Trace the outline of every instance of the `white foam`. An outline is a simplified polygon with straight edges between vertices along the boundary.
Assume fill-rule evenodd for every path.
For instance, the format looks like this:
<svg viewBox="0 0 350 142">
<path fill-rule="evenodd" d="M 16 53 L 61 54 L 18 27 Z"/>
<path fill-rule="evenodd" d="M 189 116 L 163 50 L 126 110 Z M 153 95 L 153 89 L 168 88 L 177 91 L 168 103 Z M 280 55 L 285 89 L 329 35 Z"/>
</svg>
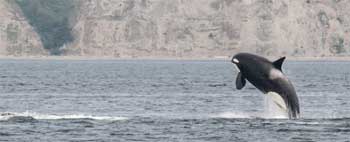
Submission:
<svg viewBox="0 0 350 142">
<path fill-rule="evenodd" d="M 266 119 L 288 119 L 288 117 L 284 115 L 276 115 L 261 113 L 257 113 L 249 112 L 245 113 L 241 112 L 222 112 L 224 113 L 215 114 L 210 117 L 217 118 L 234 119 L 244 119 L 242 118 L 251 119 L 259 118 Z"/>
<path fill-rule="evenodd" d="M 13 117 L 31 117 L 38 120 L 51 120 L 70 119 L 86 119 L 101 120 L 114 121 L 123 120 L 127 120 L 127 118 L 126 117 L 108 116 L 100 116 L 81 114 L 68 114 L 64 115 L 50 114 L 42 114 L 34 112 L 25 112 L 21 113 L 13 112 L 6 112 L 4 113 L 0 113 L 0 120 L 7 120 Z"/>
<path fill-rule="evenodd" d="M 226 112 L 217 114 L 212 116 L 212 117 L 217 118 L 224 118 L 228 119 L 243 118 L 252 119 L 256 118 L 271 119 L 288 119 L 288 115 L 286 106 L 282 98 L 276 93 L 271 92 L 266 95 L 265 94 L 264 101 L 265 101 L 264 105 L 264 110 L 261 112 L 255 113 L 257 112 Z"/>
<path fill-rule="evenodd" d="M 216 115 L 214 115 L 211 117 L 218 118 L 224 118 L 228 119 L 239 118 L 254 118 L 254 116 L 252 115 L 246 114 L 248 113 L 236 112 L 224 112 Z"/>
</svg>

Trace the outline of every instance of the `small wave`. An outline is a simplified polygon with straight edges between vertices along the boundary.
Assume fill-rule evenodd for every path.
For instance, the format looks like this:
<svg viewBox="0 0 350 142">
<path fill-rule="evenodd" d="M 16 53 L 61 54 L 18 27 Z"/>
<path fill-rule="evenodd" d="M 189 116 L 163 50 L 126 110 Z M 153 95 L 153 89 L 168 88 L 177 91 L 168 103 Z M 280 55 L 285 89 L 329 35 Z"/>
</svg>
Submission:
<svg viewBox="0 0 350 142">
<path fill-rule="evenodd" d="M 0 120 L 4 121 L 9 120 L 16 118 L 23 118 L 21 117 L 32 118 L 38 120 L 52 120 L 71 119 L 86 119 L 101 120 L 114 121 L 123 120 L 127 120 L 127 118 L 125 117 L 107 116 L 98 116 L 82 114 L 73 114 L 65 115 L 47 114 L 43 114 L 32 112 L 17 113 L 15 112 L 6 112 L 4 113 L 0 113 Z"/>
<path fill-rule="evenodd" d="M 33 122 L 37 122 L 37 120 L 32 117 L 28 116 L 12 116 L 14 117 L 10 117 L 7 121 L 19 123 Z"/>
<path fill-rule="evenodd" d="M 224 87 L 228 85 L 225 83 L 221 84 L 210 84 L 207 86 L 212 87 Z"/>
</svg>

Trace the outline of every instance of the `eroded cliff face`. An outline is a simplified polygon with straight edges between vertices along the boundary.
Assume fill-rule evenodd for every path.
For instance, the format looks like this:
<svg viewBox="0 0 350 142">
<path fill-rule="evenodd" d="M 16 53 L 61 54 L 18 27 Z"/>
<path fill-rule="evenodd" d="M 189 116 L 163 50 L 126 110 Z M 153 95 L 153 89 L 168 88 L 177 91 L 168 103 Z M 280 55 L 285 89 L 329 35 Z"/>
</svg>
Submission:
<svg viewBox="0 0 350 142">
<path fill-rule="evenodd" d="M 73 4 L 62 5 L 73 9 L 76 14 L 71 14 L 67 17 L 63 16 L 68 24 L 66 29 L 72 36 L 71 40 L 60 42 L 57 49 L 61 55 L 94 56 L 98 57 L 102 56 L 115 57 L 174 57 L 197 58 L 210 58 L 220 56 L 230 56 L 237 52 L 250 52 L 270 56 L 320 57 L 325 56 L 350 56 L 349 34 L 350 20 L 350 3 L 345 0 L 78 0 L 65 0 Z M 15 6 L 5 6 L 2 0 L 1 5 L 11 11 Z M 22 49 L 27 46 L 22 40 L 18 40 L 21 44 Z M 0 44 L 8 43 L 9 39 L 2 39 Z M 3 29 L 0 34 L 7 36 Z M 33 35 L 38 31 L 31 31 Z"/>
<path fill-rule="evenodd" d="M 73 29 L 75 34 L 76 40 L 68 49 L 67 53 L 82 55 L 125 57 L 189 57 L 198 58 L 203 57 L 226 56 L 230 55 L 239 48 L 240 33 L 242 8 L 242 3 L 238 1 L 225 1 L 209 0 L 205 1 L 199 0 L 172 0 L 168 1 L 160 0 L 111 0 L 89 1 L 80 0 L 80 13 L 77 22 Z M 225 9 L 232 9 L 226 12 Z"/>
<path fill-rule="evenodd" d="M 80 0 L 80 13 L 77 19 L 77 23 L 73 28 L 77 40 L 67 50 L 69 54 L 101 56 L 130 57 L 143 57 L 147 56 L 168 57 L 202 57 L 229 56 L 236 52 L 251 52 L 263 55 L 270 55 L 305 56 L 309 57 L 318 56 L 340 56 L 349 55 L 349 31 L 350 4 L 344 0 L 245 0 L 171 0 L 167 1 L 161 0 L 110 0 L 88 1 Z"/>
<path fill-rule="evenodd" d="M 30 26 L 21 12 L 21 11 L 17 6 L 12 0 L 2 0 L 0 3 L 0 56 L 36 56 L 47 55 L 47 51 L 43 47 L 40 41 L 40 37 L 36 33 L 32 27 Z"/>
</svg>

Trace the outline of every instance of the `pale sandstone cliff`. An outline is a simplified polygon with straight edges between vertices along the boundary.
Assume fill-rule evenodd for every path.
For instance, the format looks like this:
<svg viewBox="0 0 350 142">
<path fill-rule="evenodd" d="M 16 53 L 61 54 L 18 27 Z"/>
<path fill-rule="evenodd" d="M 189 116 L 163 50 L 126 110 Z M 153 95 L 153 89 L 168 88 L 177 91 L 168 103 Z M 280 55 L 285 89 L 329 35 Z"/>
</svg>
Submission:
<svg viewBox="0 0 350 142">
<path fill-rule="evenodd" d="M 350 21 L 350 3 L 346 0 L 69 0 L 74 2 L 75 13 L 70 17 L 69 24 L 74 40 L 66 42 L 63 46 L 56 47 L 62 55 L 121 57 L 174 57 L 197 58 L 210 58 L 220 56 L 230 56 L 237 52 L 249 52 L 271 56 L 279 56 L 283 55 L 301 57 L 346 56 L 350 55 L 349 35 Z M 0 44 L 8 47 L 8 41 L 2 38 Z M 28 45 L 19 39 L 22 49 Z M 5 6 L 6 10 L 12 6 Z M 4 36 L 4 29 L 0 34 Z M 0 4 L 4 7 L 3 0 Z"/>
</svg>

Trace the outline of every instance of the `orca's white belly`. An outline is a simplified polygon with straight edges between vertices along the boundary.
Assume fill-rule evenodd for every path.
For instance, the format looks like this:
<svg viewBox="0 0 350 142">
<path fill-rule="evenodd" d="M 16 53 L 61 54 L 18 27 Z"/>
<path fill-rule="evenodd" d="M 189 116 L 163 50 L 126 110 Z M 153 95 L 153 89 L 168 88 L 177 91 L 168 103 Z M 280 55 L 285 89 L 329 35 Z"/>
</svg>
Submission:
<svg viewBox="0 0 350 142">
<path fill-rule="evenodd" d="M 284 117 L 288 118 L 288 111 L 287 106 L 283 99 L 278 93 L 274 92 L 268 92 L 266 95 L 266 104 L 268 112 L 268 115 L 271 117 Z"/>
</svg>

